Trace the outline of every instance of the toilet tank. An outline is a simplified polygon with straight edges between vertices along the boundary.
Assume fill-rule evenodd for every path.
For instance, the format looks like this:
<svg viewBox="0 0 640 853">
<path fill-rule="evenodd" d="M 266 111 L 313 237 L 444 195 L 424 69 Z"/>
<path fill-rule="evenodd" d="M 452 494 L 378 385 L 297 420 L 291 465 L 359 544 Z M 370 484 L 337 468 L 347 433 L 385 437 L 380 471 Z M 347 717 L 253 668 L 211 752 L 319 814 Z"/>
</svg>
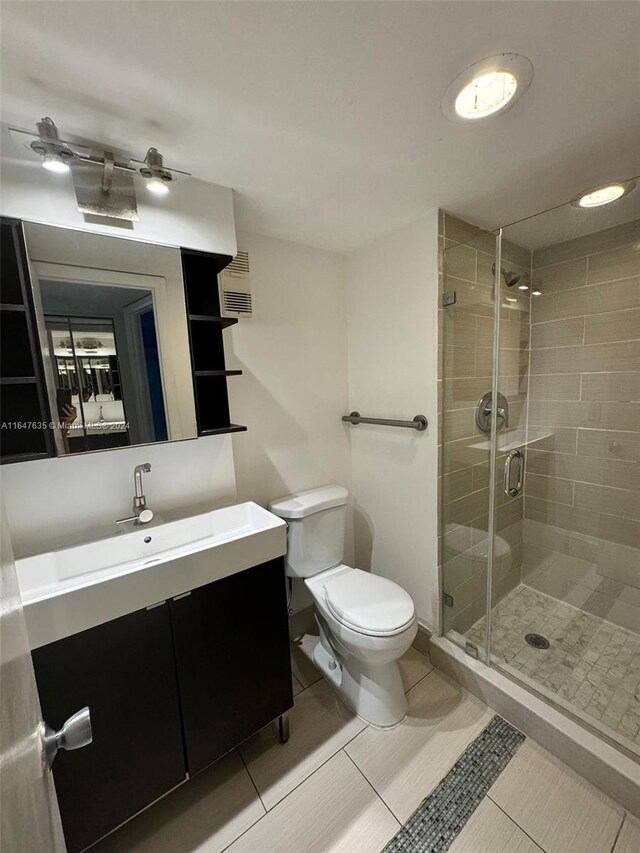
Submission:
<svg viewBox="0 0 640 853">
<path fill-rule="evenodd" d="M 340 564 L 343 560 L 346 514 L 347 490 L 340 486 L 330 485 L 294 494 L 270 502 L 268 507 L 271 512 L 285 520 L 288 525 L 288 542 L 285 560 L 286 575 L 290 577 L 307 578 Z"/>
</svg>

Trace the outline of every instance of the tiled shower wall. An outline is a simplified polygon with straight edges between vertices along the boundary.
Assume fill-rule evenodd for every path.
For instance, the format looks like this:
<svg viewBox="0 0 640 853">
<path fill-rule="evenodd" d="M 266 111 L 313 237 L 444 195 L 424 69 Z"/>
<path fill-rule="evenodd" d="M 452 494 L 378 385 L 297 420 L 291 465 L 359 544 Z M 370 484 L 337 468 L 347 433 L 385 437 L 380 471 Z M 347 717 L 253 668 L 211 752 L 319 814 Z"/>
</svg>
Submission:
<svg viewBox="0 0 640 853">
<path fill-rule="evenodd" d="M 442 265 L 440 277 L 441 291 L 456 291 L 456 303 L 440 310 L 439 361 L 441 469 L 441 517 L 443 521 L 441 544 L 441 590 L 452 598 L 452 606 L 444 606 L 444 630 L 454 629 L 462 633 L 484 614 L 486 602 L 486 552 L 488 523 L 489 439 L 475 424 L 475 411 L 478 400 L 491 388 L 492 380 L 494 299 L 492 265 L 495 260 L 495 237 L 442 212 L 439 221 Z M 509 430 L 500 434 L 512 440 L 523 440 L 526 415 L 530 325 L 528 296 L 503 285 L 501 299 L 500 390 L 508 397 L 510 412 Z M 501 488 L 496 488 L 496 528 L 498 535 L 494 577 L 494 600 L 498 599 L 521 581 L 523 498 L 507 498 Z M 530 281 L 531 252 L 508 242 L 503 248 L 503 265 L 522 276 L 523 281 Z M 504 454 L 500 454 L 497 465 L 504 466 Z"/>
<path fill-rule="evenodd" d="M 534 588 L 640 633 L 640 219 L 632 223 L 533 251 L 533 281 L 542 293 L 531 301 L 531 369 L 528 422 L 531 429 L 550 433 L 550 438 L 528 447 L 522 579 Z"/>
</svg>

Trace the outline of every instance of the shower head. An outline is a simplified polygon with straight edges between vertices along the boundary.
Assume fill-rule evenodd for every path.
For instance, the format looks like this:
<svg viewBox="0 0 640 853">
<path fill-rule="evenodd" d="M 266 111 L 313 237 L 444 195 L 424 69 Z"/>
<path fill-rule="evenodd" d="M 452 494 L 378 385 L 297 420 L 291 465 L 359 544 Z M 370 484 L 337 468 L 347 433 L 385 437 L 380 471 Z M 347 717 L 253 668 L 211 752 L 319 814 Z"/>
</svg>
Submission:
<svg viewBox="0 0 640 853">
<path fill-rule="evenodd" d="M 516 285 L 520 280 L 521 276 L 511 271 L 506 270 L 501 267 L 501 273 L 506 283 L 507 287 L 512 287 Z M 492 272 L 495 276 L 495 262 L 492 266 Z"/>
</svg>

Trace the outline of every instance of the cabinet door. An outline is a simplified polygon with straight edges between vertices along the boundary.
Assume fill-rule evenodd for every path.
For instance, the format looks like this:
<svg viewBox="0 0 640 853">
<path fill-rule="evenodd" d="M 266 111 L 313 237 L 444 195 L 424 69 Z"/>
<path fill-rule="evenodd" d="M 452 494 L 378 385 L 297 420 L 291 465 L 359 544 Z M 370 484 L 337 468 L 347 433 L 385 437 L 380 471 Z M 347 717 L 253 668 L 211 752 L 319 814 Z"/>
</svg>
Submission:
<svg viewBox="0 0 640 853">
<path fill-rule="evenodd" d="M 286 711 L 293 705 L 283 559 L 279 558 L 207 585 L 170 602 L 176 660 L 189 773 L 196 773 Z"/>
<path fill-rule="evenodd" d="M 32 654 L 44 720 L 57 730 L 68 716 L 87 704 L 90 708 L 94 743 L 80 750 L 58 753 L 53 772 L 67 846 L 70 853 L 81 850 L 121 823 L 183 780 L 186 774 L 168 607 L 163 605 L 136 612 L 35 650 Z"/>
</svg>

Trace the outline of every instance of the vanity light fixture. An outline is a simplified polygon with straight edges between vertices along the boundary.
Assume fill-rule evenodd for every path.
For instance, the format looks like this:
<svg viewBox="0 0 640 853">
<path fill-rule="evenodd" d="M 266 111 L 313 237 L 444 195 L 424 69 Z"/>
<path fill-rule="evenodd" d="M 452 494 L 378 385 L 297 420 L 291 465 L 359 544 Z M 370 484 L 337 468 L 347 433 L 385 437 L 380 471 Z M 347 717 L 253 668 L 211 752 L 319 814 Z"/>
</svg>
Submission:
<svg viewBox="0 0 640 853">
<path fill-rule="evenodd" d="M 613 202 L 629 194 L 636 186 L 636 180 L 630 180 L 628 181 L 618 181 L 598 186 L 582 192 L 572 200 L 573 206 L 584 209 L 588 209 L 605 205 Z"/>
<path fill-rule="evenodd" d="M 61 139 L 58 129 L 51 117 L 45 117 L 36 123 L 36 132 L 14 127 L 9 128 L 9 133 L 20 146 L 24 146 L 42 157 L 42 165 L 46 170 L 57 173 L 69 173 L 74 166 L 74 183 L 76 170 L 80 175 L 83 167 L 99 167 L 103 170 L 98 188 L 104 197 L 123 192 L 123 179 L 132 180 L 137 174 L 146 179 L 146 185 L 150 192 L 159 195 L 164 195 L 168 192 L 170 184 L 178 178 L 189 177 L 190 173 L 166 167 L 162 156 L 155 147 L 149 148 L 143 161 L 132 159 L 118 158 L 107 146 L 86 142 L 78 142 Z M 81 183 L 87 185 L 93 182 L 82 179 Z"/>
<path fill-rule="evenodd" d="M 70 171 L 69 162 L 74 158 L 74 152 L 60 140 L 58 129 L 51 118 L 46 117 L 37 123 L 38 139 L 31 143 L 30 148 L 36 153 L 43 157 L 42 165 L 48 171 L 55 173 L 66 173 Z"/>
<path fill-rule="evenodd" d="M 509 109 L 522 96 L 529 86 L 533 77 L 533 66 L 526 57 L 513 53 L 505 53 L 485 58 L 472 65 L 456 77 L 448 86 L 442 99 L 442 110 L 445 117 L 454 122 L 476 121 Z"/>
<path fill-rule="evenodd" d="M 168 194 L 169 190 L 169 185 L 174 178 L 170 170 L 165 168 L 163 162 L 163 156 L 159 153 L 157 149 L 152 147 L 148 149 L 144 160 L 145 165 L 139 169 L 140 174 L 147 179 L 146 185 L 149 192 L 159 196 Z"/>
</svg>

